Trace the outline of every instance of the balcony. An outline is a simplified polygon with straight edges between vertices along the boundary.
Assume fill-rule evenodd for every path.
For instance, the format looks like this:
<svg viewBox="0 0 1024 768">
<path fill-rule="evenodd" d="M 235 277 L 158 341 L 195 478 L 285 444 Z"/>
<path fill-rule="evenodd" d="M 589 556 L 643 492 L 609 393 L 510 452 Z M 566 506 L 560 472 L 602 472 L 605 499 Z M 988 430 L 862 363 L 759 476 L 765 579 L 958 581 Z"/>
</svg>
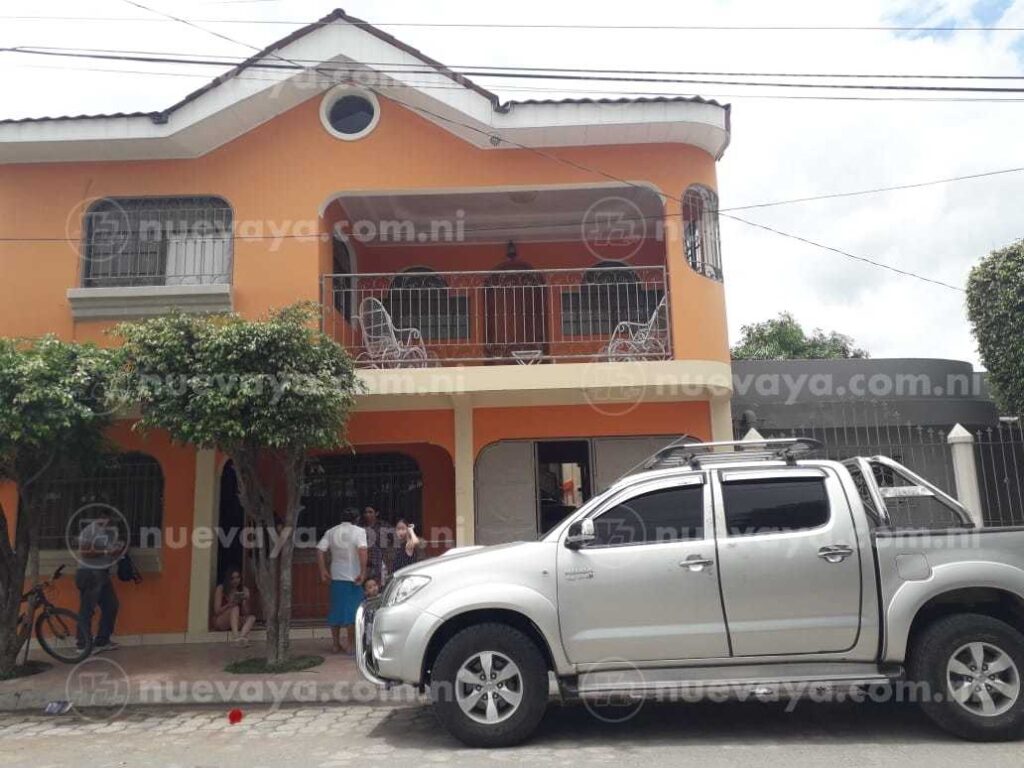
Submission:
<svg viewBox="0 0 1024 768">
<path fill-rule="evenodd" d="M 667 360 L 673 358 L 665 266 L 632 266 L 601 264 L 588 268 L 532 269 L 509 262 L 504 269 L 485 271 L 434 271 L 421 268 L 394 273 L 343 273 L 322 275 L 323 330 L 346 347 L 360 368 L 424 368 L 470 365 L 527 365 L 605 361 Z"/>
</svg>

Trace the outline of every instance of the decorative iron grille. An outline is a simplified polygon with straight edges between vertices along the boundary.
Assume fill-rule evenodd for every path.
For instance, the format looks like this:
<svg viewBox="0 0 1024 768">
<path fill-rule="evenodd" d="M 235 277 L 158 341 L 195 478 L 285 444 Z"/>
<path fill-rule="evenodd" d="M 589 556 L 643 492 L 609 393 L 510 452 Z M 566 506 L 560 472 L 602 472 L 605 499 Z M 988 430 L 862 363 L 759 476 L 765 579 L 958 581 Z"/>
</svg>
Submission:
<svg viewBox="0 0 1024 768">
<path fill-rule="evenodd" d="M 216 197 L 197 197 L 109 198 L 96 202 L 85 215 L 83 245 L 83 287 L 225 284 L 230 282 L 232 255 L 232 211 L 225 201 Z"/>
<path fill-rule="evenodd" d="M 686 258 L 691 268 L 703 276 L 719 281 L 723 280 L 719 227 L 718 200 L 717 194 L 710 189 L 701 185 L 693 185 L 686 190 L 683 200 L 683 224 L 684 246 Z"/>
<path fill-rule="evenodd" d="M 162 542 L 162 530 L 164 499 L 164 480 L 159 462 L 151 456 L 135 452 L 105 456 L 96 469 L 87 473 L 78 473 L 45 481 L 41 489 L 43 504 L 40 533 L 40 549 L 63 549 L 72 543 L 67 541 L 69 524 L 80 509 L 83 523 L 90 517 L 89 505 L 105 505 L 113 508 L 122 516 L 128 530 L 120 533 L 129 537 L 131 546 L 153 547 Z M 121 521 L 115 513 L 113 522 L 121 528 Z"/>
</svg>

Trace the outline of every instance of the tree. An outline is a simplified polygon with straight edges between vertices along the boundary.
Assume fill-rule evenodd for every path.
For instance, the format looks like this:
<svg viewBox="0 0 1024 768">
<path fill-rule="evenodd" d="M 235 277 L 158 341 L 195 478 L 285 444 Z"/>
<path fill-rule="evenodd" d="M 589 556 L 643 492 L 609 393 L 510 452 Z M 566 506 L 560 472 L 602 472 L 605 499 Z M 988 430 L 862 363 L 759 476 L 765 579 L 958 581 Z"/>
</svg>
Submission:
<svg viewBox="0 0 1024 768">
<path fill-rule="evenodd" d="M 109 421 L 104 388 L 113 371 L 110 353 L 93 346 L 62 342 L 50 335 L 33 341 L 0 340 L 0 460 L 0 479 L 15 483 L 20 504 L 15 516 L 13 539 L 10 534 L 7 511 L 0 508 L 0 680 L 13 671 L 21 645 L 16 628 L 30 553 L 37 548 L 42 511 L 41 489 L 47 480 L 76 464 L 86 463 L 103 453 L 103 431 Z"/>
<path fill-rule="evenodd" d="M 255 575 L 267 631 L 266 660 L 268 667 L 278 666 L 288 658 L 294 545 L 308 453 L 312 450 L 336 448 L 344 444 L 347 420 L 359 386 L 350 357 L 338 343 L 310 325 L 316 316 L 313 305 L 303 304 L 281 309 L 262 321 L 247 321 L 236 315 L 211 317 L 177 314 L 119 326 L 115 332 L 124 342 L 122 352 L 130 373 L 127 396 L 141 405 L 141 429 L 164 429 L 175 441 L 220 450 L 229 456 L 237 473 L 240 503 L 263 537 L 254 550 Z M 271 476 L 274 471 L 284 476 L 284 508 L 275 510 Z"/>
<path fill-rule="evenodd" d="M 747 359 L 776 360 L 799 359 L 827 359 L 868 358 L 867 352 L 854 346 L 854 341 L 851 337 L 834 331 L 828 333 L 816 328 L 809 336 L 790 312 L 782 312 L 777 317 L 758 323 L 741 326 L 742 337 L 739 343 L 731 349 L 731 357 L 736 360 Z"/>
<path fill-rule="evenodd" d="M 983 364 L 987 370 L 998 404 L 1009 414 L 1024 414 L 1024 240 L 1020 240 L 1010 246 L 994 251 L 972 268 L 967 281 L 967 311 Z"/>
</svg>

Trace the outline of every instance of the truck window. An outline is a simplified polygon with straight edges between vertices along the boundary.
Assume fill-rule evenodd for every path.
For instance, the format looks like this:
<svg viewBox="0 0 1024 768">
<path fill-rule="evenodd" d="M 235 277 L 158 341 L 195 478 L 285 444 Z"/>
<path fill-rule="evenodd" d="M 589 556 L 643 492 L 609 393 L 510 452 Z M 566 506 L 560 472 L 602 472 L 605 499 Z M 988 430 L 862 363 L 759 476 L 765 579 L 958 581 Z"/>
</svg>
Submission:
<svg viewBox="0 0 1024 768">
<path fill-rule="evenodd" d="M 590 546 L 618 546 L 704 538 L 704 485 L 690 485 L 684 487 L 660 489 L 641 494 L 617 505 L 603 513 L 595 519 L 595 540 Z"/>
<path fill-rule="evenodd" d="M 852 461 L 844 464 L 849 472 L 856 488 L 871 526 L 873 528 L 883 524 L 883 517 L 878 509 L 870 491 L 868 483 L 861 468 Z"/>
<path fill-rule="evenodd" d="M 799 531 L 820 527 L 829 521 L 830 509 L 824 478 L 816 477 L 785 478 L 780 477 L 749 480 L 732 480 L 724 483 L 722 489 L 727 532 L 728 536 L 746 536 Z"/>
</svg>

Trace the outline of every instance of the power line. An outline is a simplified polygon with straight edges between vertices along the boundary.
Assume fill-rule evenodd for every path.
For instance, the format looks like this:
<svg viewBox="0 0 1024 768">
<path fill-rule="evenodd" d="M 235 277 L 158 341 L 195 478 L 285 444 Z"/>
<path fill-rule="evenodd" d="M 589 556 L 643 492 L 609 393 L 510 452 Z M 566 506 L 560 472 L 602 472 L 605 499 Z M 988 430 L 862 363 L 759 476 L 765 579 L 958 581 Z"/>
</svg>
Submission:
<svg viewBox="0 0 1024 768">
<path fill-rule="evenodd" d="M 437 28 L 553 30 L 661 31 L 736 32 L 893 32 L 916 33 L 956 33 L 967 32 L 980 33 L 1023 32 L 1024 26 L 947 25 L 912 26 L 908 25 L 763 25 L 663 24 L 607 24 L 455 22 L 371 22 L 349 19 L 344 22 L 354 27 L 397 28 Z M 65 21 L 149 23 L 173 21 L 169 14 L 167 18 L 156 18 L 112 16 L 30 15 L 2 15 L 0 20 L 17 21 Z M 309 26 L 319 23 L 315 21 L 268 19 L 209 18 L 192 20 L 191 24 L 239 24 L 293 26 Z"/>
<path fill-rule="evenodd" d="M 930 97 L 843 95 L 801 94 L 764 94 L 703 92 L 705 98 L 727 99 L 802 101 L 919 103 L 1019 103 L 1024 99 L 1009 97 L 970 97 L 942 96 Z M 674 91 L 627 90 L 614 88 L 596 89 L 506 85 L 497 87 L 501 92 L 559 94 L 592 94 L 602 97 L 630 98 L 645 97 L 668 98 L 687 97 L 691 94 Z M 209 73 L 199 72 L 141 70 L 80 66 L 48 66 L 14 63 L 13 67 L 66 72 L 94 72 L 124 75 L 186 77 L 211 79 Z M 407 85 L 422 90 L 463 90 L 464 86 L 453 81 L 451 85 L 440 85 L 433 82 L 421 82 L 410 81 Z M 286 83 L 291 75 L 281 77 L 262 77 L 241 73 L 233 76 L 236 80 Z M 339 82 L 336 77 L 324 77 L 324 84 Z"/>
<path fill-rule="evenodd" d="M 624 83 L 654 83 L 688 85 L 716 85 L 794 89 L 855 90 L 911 92 L 981 93 L 998 94 L 1024 94 L 1024 87 L 984 86 L 896 85 L 887 84 L 811 83 L 744 81 L 691 78 L 624 76 L 607 75 L 520 73 L 472 70 L 453 73 L 458 76 L 567 81 L 594 81 Z M 234 67 L 239 66 L 242 62 L 223 59 L 201 59 L 176 56 L 141 56 L 122 54 L 82 53 L 62 52 L 15 47 L 0 50 L 18 54 L 150 63 Z M 288 69 L 305 71 L 311 68 L 284 58 L 289 67 L 265 62 L 255 62 L 246 65 L 246 69 Z M 337 67 L 326 63 L 311 67 L 318 72 L 333 72 L 354 73 L 353 67 Z M 392 69 L 373 70 L 375 74 L 384 75 L 418 73 L 424 70 Z M 210 32 L 220 38 L 238 45 L 245 45 L 228 36 Z M 139 7 L 133 0 L 123 0 Z M 202 29 L 193 24 L 189 26 Z"/>
<path fill-rule="evenodd" d="M 1024 74 L 991 74 L 863 73 L 777 72 L 677 70 L 536 66 L 511 66 L 480 64 L 450 64 L 444 66 L 453 70 L 469 69 L 502 72 L 568 73 L 634 75 L 760 77 L 863 79 L 929 79 L 978 80 L 1024 80 Z M 19 52 L 90 53 L 135 55 L 146 56 L 169 56 L 192 59 L 212 59 L 217 57 L 226 58 L 219 54 L 193 54 L 170 51 L 23 45 L 5 49 Z M 363 66 L 387 66 L 395 71 L 420 71 L 431 73 L 438 71 L 436 67 L 425 62 L 400 65 L 402 69 L 396 70 L 392 62 L 360 61 Z M 310 64 L 322 64 L 323 60 L 291 57 L 287 61 Z M 238 65 L 247 60 L 239 58 L 224 65 Z"/>
</svg>

